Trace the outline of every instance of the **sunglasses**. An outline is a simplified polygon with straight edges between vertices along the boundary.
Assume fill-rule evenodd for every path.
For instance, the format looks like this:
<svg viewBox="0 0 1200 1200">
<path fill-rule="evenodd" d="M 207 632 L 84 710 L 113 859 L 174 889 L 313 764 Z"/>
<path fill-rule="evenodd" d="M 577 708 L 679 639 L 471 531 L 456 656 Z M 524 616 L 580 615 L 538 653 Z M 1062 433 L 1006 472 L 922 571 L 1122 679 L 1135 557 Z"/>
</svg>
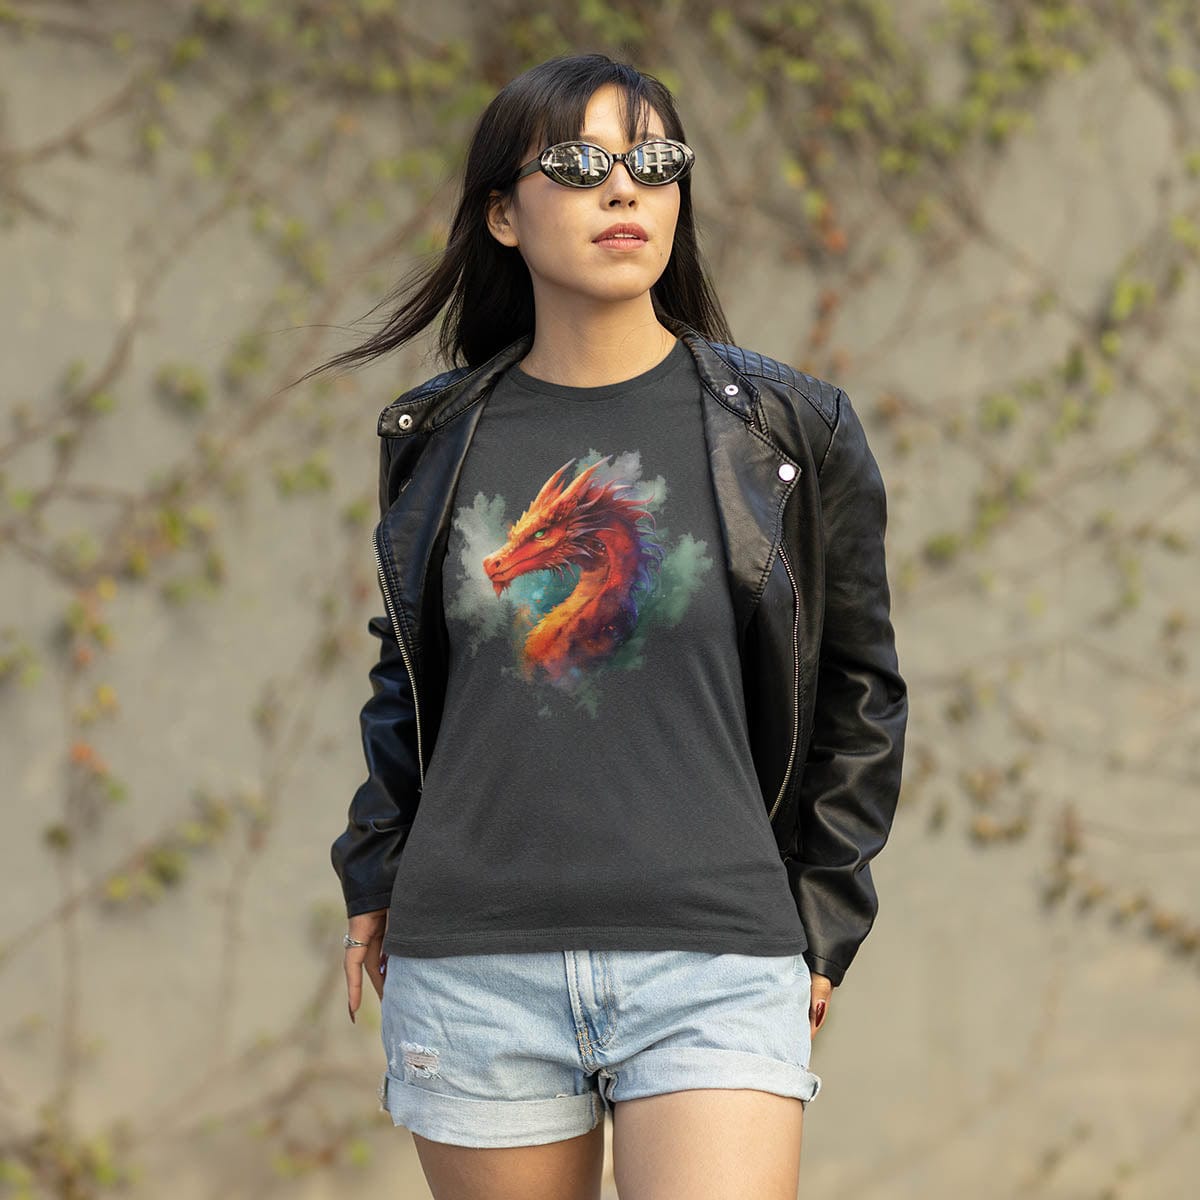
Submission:
<svg viewBox="0 0 1200 1200">
<path fill-rule="evenodd" d="M 624 153 L 611 152 L 595 144 L 579 140 L 558 143 L 543 150 L 538 157 L 521 167 L 513 183 L 538 170 L 555 182 L 572 188 L 587 188 L 599 186 L 608 178 L 617 161 L 623 162 L 633 179 L 646 186 L 662 186 L 682 180 L 692 168 L 695 158 L 693 150 L 681 141 L 664 138 L 654 138 L 638 144 Z"/>
</svg>

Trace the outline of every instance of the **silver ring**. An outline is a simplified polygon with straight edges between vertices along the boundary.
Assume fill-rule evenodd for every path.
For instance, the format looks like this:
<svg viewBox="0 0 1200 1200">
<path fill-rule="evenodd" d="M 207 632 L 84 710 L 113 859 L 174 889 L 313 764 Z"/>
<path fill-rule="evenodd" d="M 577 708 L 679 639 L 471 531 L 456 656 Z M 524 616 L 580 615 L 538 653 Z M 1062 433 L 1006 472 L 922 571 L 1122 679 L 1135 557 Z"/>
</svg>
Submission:
<svg viewBox="0 0 1200 1200">
<path fill-rule="evenodd" d="M 363 947 L 368 945 L 370 943 L 355 940 L 348 933 L 343 936 L 343 945 L 348 948 L 351 947 Z"/>
</svg>

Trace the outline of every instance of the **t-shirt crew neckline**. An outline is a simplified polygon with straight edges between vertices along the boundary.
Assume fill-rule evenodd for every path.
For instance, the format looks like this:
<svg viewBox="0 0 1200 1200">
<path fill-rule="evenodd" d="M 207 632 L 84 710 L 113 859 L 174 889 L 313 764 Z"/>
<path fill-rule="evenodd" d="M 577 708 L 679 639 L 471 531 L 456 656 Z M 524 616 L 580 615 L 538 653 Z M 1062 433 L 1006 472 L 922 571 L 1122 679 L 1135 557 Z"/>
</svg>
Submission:
<svg viewBox="0 0 1200 1200">
<path fill-rule="evenodd" d="M 527 391 L 556 398 L 592 402 L 625 397 L 657 384 L 679 367 L 691 353 L 682 339 L 677 338 L 673 347 L 659 363 L 639 375 L 611 384 L 586 387 L 563 385 L 532 376 L 515 363 L 509 369 L 508 376 L 513 383 Z"/>
</svg>

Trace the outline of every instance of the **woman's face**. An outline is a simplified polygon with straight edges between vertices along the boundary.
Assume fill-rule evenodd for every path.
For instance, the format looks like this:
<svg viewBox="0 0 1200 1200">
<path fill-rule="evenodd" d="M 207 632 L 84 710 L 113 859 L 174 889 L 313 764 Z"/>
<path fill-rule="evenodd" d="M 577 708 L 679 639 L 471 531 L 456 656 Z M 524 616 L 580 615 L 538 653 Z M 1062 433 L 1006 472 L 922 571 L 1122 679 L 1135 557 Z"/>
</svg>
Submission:
<svg viewBox="0 0 1200 1200">
<path fill-rule="evenodd" d="M 647 186 L 635 182 L 623 163 L 616 163 L 605 182 L 593 188 L 571 188 L 555 182 L 538 170 L 519 180 L 508 204 L 493 203 L 488 214 L 489 230 L 504 245 L 517 247 L 531 273 L 537 304 L 553 303 L 568 292 L 602 301 L 630 300 L 647 292 L 663 273 L 671 255 L 680 202 L 679 185 Z M 618 108 L 619 88 L 605 84 L 594 93 L 588 105 L 581 137 L 614 152 L 624 152 L 647 137 L 667 135 L 659 115 L 650 109 L 648 128 L 630 143 L 624 136 Z M 607 228 L 618 222 L 640 225 L 647 240 L 614 248 L 596 241 Z M 545 147 L 529 146 L 521 162 L 529 162 Z"/>
</svg>

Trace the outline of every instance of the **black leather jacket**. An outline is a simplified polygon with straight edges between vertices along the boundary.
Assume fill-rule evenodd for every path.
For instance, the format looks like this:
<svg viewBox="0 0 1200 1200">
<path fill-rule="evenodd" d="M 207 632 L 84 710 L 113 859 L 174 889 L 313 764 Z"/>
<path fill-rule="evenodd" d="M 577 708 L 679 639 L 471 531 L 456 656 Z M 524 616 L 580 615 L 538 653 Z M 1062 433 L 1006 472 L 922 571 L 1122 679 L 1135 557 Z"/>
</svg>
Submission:
<svg viewBox="0 0 1200 1200">
<path fill-rule="evenodd" d="M 755 352 L 707 340 L 688 325 L 663 319 L 694 355 L 703 388 L 703 419 L 737 631 L 754 764 L 806 937 L 808 967 L 838 985 L 874 921 L 879 904 L 868 864 L 888 839 L 898 797 L 908 705 L 906 684 L 898 671 L 884 554 L 885 488 L 858 417 L 843 389 Z M 347 828 L 332 844 L 331 859 L 342 884 L 348 916 L 389 907 L 398 862 L 418 807 L 445 697 L 448 638 L 442 607 L 441 569 L 460 471 L 487 396 L 499 375 L 528 352 L 534 338 L 529 333 L 475 368 L 453 368 L 402 394 L 380 413 L 380 514 L 373 541 L 386 614 L 369 618 L 368 630 L 382 641 L 379 660 L 370 672 L 373 693 L 359 716 L 369 776 L 352 797 Z"/>
</svg>

